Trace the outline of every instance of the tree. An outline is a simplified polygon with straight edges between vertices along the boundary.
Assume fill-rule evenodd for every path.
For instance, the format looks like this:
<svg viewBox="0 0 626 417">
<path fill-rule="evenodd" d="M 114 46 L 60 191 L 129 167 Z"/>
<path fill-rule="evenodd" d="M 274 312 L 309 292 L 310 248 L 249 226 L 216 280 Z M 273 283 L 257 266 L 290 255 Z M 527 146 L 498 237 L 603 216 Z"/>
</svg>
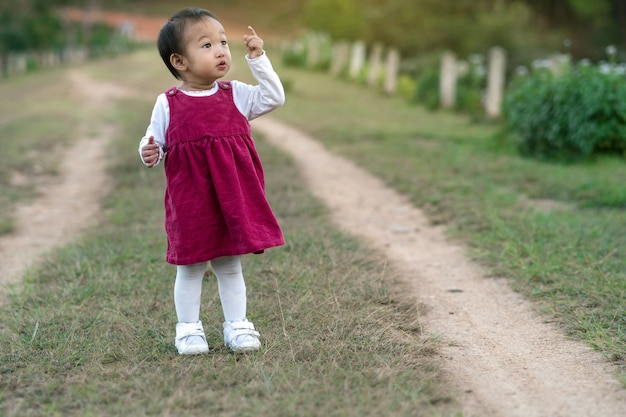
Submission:
<svg viewBox="0 0 626 417">
<path fill-rule="evenodd" d="M 346 39 L 353 40 L 361 38 L 364 34 L 366 26 L 366 22 L 364 18 L 362 4 L 357 0 L 309 0 L 306 4 L 304 10 L 304 22 L 310 29 L 323 31 L 327 32 L 330 36 L 336 39 Z"/>
<path fill-rule="evenodd" d="M 566 32 L 568 37 L 573 40 L 572 52 L 575 58 L 585 58 L 600 59 L 604 57 L 604 50 L 607 45 L 626 47 L 626 3 L 622 0 L 523 0 L 540 16 L 543 27 L 550 30 L 558 29 Z"/>
<path fill-rule="evenodd" d="M 511 53 L 527 63 L 534 58 L 564 50 L 564 40 L 569 39 L 567 52 L 572 53 L 575 59 L 590 58 L 595 60 L 603 58 L 605 47 L 609 44 L 626 47 L 626 1 L 622 0 L 362 0 L 306 0 L 304 4 L 305 24 L 311 28 L 328 32 L 335 38 L 342 37 L 352 39 L 363 37 L 370 42 L 381 42 L 399 47 L 405 56 L 414 56 L 425 52 L 451 49 L 460 54 L 480 53 L 495 45 L 503 46 Z"/>
<path fill-rule="evenodd" d="M 61 23 L 54 13 L 53 7 L 58 3 L 53 0 L 5 0 L 0 7 L 0 53 L 6 54 L 11 51 L 19 51 L 29 49 L 42 50 L 57 47 L 62 43 Z"/>
</svg>

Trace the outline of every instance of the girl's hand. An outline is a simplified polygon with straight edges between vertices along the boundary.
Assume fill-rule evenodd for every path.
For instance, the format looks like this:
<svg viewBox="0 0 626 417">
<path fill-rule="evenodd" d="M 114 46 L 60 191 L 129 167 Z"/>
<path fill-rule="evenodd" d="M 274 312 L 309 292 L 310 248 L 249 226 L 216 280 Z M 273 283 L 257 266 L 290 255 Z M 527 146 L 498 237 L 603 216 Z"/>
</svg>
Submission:
<svg viewBox="0 0 626 417">
<path fill-rule="evenodd" d="M 149 168 L 153 167 L 159 161 L 160 151 L 160 146 L 154 142 L 154 138 L 155 137 L 151 136 L 147 144 L 142 147 L 141 154 L 145 165 Z"/>
<path fill-rule="evenodd" d="M 246 48 L 248 52 L 248 57 L 251 59 L 255 59 L 263 54 L 263 41 L 256 33 L 254 29 L 250 25 L 248 27 L 249 34 L 244 35 L 244 41 Z"/>
</svg>

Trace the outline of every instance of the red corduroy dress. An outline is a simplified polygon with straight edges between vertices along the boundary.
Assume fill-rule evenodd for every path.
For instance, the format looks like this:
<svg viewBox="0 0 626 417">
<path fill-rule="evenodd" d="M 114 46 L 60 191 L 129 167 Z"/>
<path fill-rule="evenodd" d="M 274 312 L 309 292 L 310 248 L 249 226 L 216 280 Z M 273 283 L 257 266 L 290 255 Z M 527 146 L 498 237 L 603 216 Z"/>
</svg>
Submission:
<svg viewBox="0 0 626 417">
<path fill-rule="evenodd" d="M 220 81 L 218 91 L 211 96 L 201 97 L 188 96 L 175 88 L 166 91 L 170 109 L 170 122 L 166 133 L 167 151 L 165 159 L 166 189 L 164 201 L 165 207 L 165 225 L 168 244 L 166 262 L 177 265 L 187 265 L 210 260 L 218 257 L 258 253 L 268 248 L 284 244 L 283 234 L 266 198 L 263 169 L 252 139 L 250 125 L 234 104 L 231 83 Z"/>
</svg>

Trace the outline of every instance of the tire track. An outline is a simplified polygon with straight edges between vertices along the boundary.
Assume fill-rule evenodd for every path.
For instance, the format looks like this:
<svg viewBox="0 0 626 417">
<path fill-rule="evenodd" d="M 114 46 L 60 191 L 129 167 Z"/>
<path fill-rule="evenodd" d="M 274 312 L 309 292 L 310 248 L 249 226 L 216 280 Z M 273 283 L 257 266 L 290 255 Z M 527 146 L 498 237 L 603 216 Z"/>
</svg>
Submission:
<svg viewBox="0 0 626 417">
<path fill-rule="evenodd" d="M 442 368 L 454 387 L 465 416 L 540 417 L 626 416 L 626 390 L 611 376 L 612 368 L 603 357 L 582 343 L 568 339 L 554 327 L 537 316 L 522 297 L 510 290 L 505 279 L 485 278 L 484 272 L 465 256 L 463 248 L 447 241 L 442 228 L 430 225 L 426 217 L 405 198 L 387 187 L 379 180 L 350 162 L 328 152 L 312 138 L 271 118 L 265 117 L 253 122 L 253 127 L 271 143 L 287 151 L 298 163 L 314 194 L 331 209 L 333 220 L 345 231 L 360 238 L 385 255 L 402 274 L 403 285 L 413 290 L 415 301 L 429 306 L 428 315 L 420 318 L 430 333 L 442 338 L 440 350 Z"/>
</svg>

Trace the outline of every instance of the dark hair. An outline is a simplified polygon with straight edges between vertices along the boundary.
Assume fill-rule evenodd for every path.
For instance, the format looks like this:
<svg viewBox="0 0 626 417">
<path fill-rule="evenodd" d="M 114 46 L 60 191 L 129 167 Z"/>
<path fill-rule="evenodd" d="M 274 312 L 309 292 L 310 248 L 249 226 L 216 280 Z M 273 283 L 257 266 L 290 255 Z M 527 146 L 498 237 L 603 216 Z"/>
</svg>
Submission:
<svg viewBox="0 0 626 417">
<path fill-rule="evenodd" d="M 203 18 L 208 17 L 218 20 L 216 16 L 210 11 L 200 8 L 186 8 L 173 15 L 161 29 L 159 35 L 157 44 L 160 55 L 164 63 L 175 78 L 181 79 L 180 75 L 177 70 L 173 67 L 170 61 L 170 56 L 175 53 L 182 54 L 184 50 L 184 32 L 189 22 L 190 23 L 201 21 Z"/>
</svg>

